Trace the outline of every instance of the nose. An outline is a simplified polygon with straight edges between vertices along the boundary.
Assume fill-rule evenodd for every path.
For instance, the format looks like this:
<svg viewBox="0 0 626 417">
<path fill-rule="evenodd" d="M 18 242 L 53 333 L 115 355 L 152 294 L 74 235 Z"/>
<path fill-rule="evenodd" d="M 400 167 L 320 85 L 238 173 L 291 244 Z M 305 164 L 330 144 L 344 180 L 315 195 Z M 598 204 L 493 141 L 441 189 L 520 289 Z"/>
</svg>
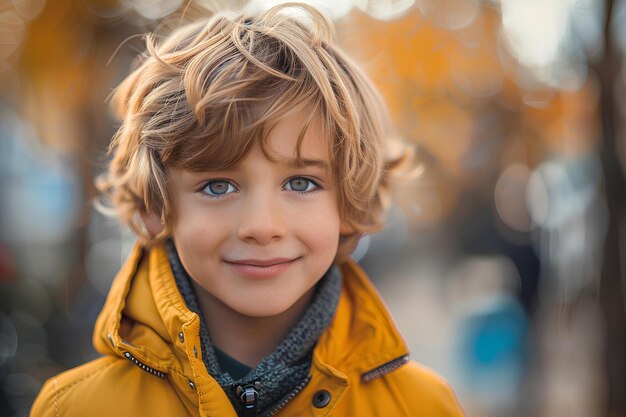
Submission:
<svg viewBox="0 0 626 417">
<path fill-rule="evenodd" d="M 286 225 L 284 215 L 284 211 L 281 205 L 279 197 L 271 193 L 256 192 L 249 195 L 244 198 L 238 229 L 238 238 L 244 241 L 261 245 L 265 245 L 273 241 L 278 240 L 284 236 L 286 232 Z"/>
</svg>

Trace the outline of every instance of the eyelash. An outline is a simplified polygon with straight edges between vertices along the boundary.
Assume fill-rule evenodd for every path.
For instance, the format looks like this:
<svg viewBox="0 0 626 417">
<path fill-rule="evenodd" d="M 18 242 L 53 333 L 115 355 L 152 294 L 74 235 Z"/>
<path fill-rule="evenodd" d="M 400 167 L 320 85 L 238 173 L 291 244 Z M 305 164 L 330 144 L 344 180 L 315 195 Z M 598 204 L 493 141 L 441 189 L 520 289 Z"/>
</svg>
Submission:
<svg viewBox="0 0 626 417">
<path fill-rule="evenodd" d="M 218 178 L 207 181 L 198 191 L 199 194 L 206 198 L 213 200 L 220 199 L 226 197 L 234 191 L 228 192 L 231 187 L 235 189 L 234 193 L 238 193 L 239 189 L 235 186 L 231 180 Z M 303 179 L 308 181 L 313 184 L 315 188 L 311 190 L 300 191 L 294 190 L 285 190 L 290 191 L 305 195 L 317 191 L 321 188 L 319 182 L 310 177 L 304 176 L 295 176 L 290 178 L 283 184 L 282 188 L 285 189 L 285 186 L 291 181 L 298 179 Z M 228 187 L 229 187 L 225 193 L 219 194 L 210 194 L 205 191 L 211 184 L 220 183 L 222 182 L 227 183 Z"/>
</svg>

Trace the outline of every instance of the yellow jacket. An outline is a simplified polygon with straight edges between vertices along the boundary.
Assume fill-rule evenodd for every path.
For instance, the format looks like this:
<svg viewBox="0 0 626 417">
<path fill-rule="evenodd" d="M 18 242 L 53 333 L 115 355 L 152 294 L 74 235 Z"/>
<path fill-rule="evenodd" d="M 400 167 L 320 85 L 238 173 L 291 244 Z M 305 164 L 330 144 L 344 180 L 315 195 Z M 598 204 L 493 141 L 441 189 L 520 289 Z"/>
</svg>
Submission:
<svg viewBox="0 0 626 417">
<path fill-rule="evenodd" d="M 96 349 L 105 356 L 47 380 L 31 409 L 31 417 L 48 416 L 120 417 L 131 416 L 185 416 L 236 417 L 234 409 L 220 386 L 207 372 L 201 356 L 199 333 L 200 318 L 188 309 L 176 286 L 164 246 L 155 247 L 149 251 L 136 246 L 115 280 L 95 328 L 93 341 Z M 334 319 L 315 347 L 308 384 L 277 413 L 276 417 L 299 416 L 390 416 L 461 417 L 463 413 L 452 391 L 445 381 L 426 368 L 408 360 L 408 349 L 373 286 L 356 263 L 349 261 L 342 266 L 343 288 Z"/>
</svg>

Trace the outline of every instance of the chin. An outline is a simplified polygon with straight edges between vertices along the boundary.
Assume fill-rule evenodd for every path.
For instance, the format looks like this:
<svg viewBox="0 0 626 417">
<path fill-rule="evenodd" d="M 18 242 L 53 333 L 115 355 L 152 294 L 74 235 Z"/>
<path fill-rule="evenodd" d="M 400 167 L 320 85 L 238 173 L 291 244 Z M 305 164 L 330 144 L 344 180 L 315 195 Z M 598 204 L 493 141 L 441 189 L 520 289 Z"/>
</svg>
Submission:
<svg viewBox="0 0 626 417">
<path fill-rule="evenodd" d="M 283 300 L 279 300 L 283 302 L 277 302 L 280 301 L 275 299 L 265 303 L 256 301 L 255 303 L 244 303 L 234 306 L 229 307 L 242 315 L 255 318 L 261 318 L 277 316 L 283 314 L 296 304 L 296 302 L 291 303 L 287 303 Z"/>
</svg>

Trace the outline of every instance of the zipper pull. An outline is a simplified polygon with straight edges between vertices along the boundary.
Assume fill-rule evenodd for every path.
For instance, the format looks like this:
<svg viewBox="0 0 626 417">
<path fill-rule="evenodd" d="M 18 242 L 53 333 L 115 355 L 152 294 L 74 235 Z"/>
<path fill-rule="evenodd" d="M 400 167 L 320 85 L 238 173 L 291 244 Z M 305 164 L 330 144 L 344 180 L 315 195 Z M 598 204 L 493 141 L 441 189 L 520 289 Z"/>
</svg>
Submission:
<svg viewBox="0 0 626 417">
<path fill-rule="evenodd" d="M 260 383 L 258 381 L 253 384 L 249 384 L 242 386 L 241 385 L 236 388 L 236 393 L 239 397 L 243 404 L 244 410 L 243 417 L 257 417 L 257 403 L 259 396 Z"/>
</svg>

